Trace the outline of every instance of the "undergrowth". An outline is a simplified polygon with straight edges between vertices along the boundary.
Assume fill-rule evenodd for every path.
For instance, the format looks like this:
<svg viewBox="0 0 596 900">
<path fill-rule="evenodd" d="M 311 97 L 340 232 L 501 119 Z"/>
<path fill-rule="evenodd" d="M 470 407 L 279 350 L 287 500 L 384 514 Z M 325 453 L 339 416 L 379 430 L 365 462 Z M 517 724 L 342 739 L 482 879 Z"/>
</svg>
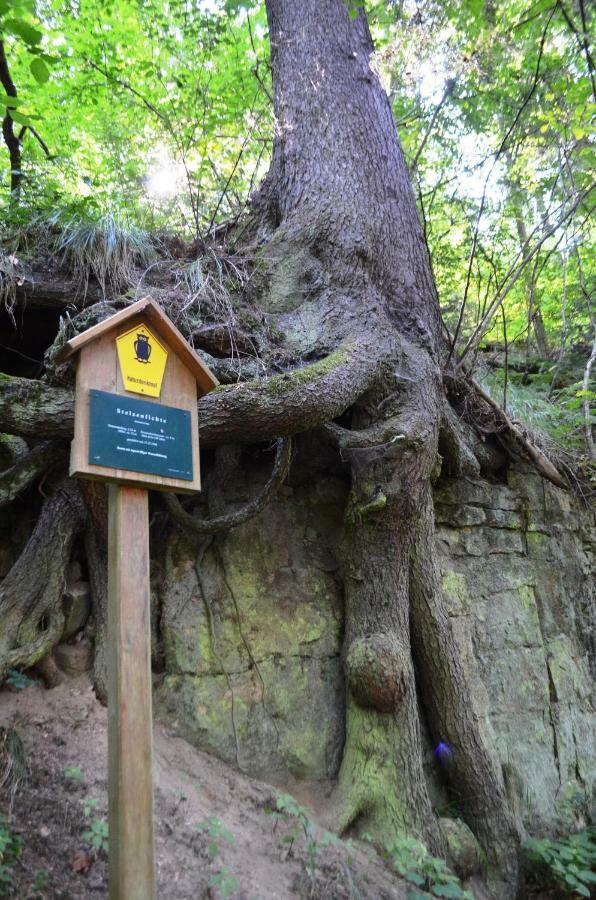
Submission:
<svg viewBox="0 0 596 900">
<path fill-rule="evenodd" d="M 533 868 L 530 878 L 541 887 L 557 889 L 566 896 L 591 898 L 596 888 L 596 828 L 591 828 L 558 840 L 544 839 L 540 840 L 531 838 L 526 841 L 525 848 Z"/>
<path fill-rule="evenodd" d="M 457 900 L 474 900 L 473 895 L 462 888 L 458 878 L 450 869 L 445 861 L 432 855 L 423 843 L 409 835 L 398 835 L 393 844 L 386 848 L 387 855 L 396 871 L 413 886 L 407 893 L 407 900 L 425 900 L 429 893 L 435 897 Z"/>
<path fill-rule="evenodd" d="M 21 837 L 13 832 L 4 816 L 0 816 L 0 896 L 3 897 L 13 896 L 15 889 L 12 870 L 22 854 L 23 844 Z"/>
<path fill-rule="evenodd" d="M 216 860 L 221 851 L 220 840 L 233 844 L 235 840 L 233 835 L 221 822 L 216 816 L 212 816 L 206 821 L 198 823 L 197 827 L 201 830 L 206 832 L 209 839 L 208 852 L 212 861 Z M 222 897 L 227 897 L 238 889 L 238 881 L 231 873 L 228 867 L 222 866 L 215 871 L 210 880 L 210 887 L 218 891 Z"/>
<path fill-rule="evenodd" d="M 351 846 L 349 841 L 343 841 L 335 835 L 315 825 L 304 808 L 300 806 L 292 796 L 287 794 L 277 794 L 275 800 L 275 808 L 268 811 L 274 820 L 286 824 L 288 828 L 281 841 L 288 846 L 288 855 L 293 852 L 294 845 L 302 844 L 305 854 L 305 867 L 309 883 L 311 896 L 314 893 L 317 875 L 317 865 L 325 860 L 326 851 L 332 846 L 344 850 L 345 860 L 339 857 L 337 861 L 342 871 L 342 876 L 351 898 L 358 899 L 360 895 L 352 877 L 351 864 Z"/>
<path fill-rule="evenodd" d="M 571 358 L 564 382 L 552 389 L 552 361 L 545 361 L 540 372 L 529 376 L 513 371 L 508 372 L 506 395 L 506 407 L 509 415 L 532 429 L 538 430 L 562 447 L 574 451 L 585 450 L 583 403 L 584 395 L 582 381 L 583 373 L 581 365 L 573 366 Z M 505 396 L 505 369 L 498 368 L 482 373 L 482 384 L 495 400 L 502 404 Z M 596 392 L 588 391 L 589 399 L 596 400 Z M 596 416 L 592 414 L 592 424 L 596 426 Z"/>
</svg>

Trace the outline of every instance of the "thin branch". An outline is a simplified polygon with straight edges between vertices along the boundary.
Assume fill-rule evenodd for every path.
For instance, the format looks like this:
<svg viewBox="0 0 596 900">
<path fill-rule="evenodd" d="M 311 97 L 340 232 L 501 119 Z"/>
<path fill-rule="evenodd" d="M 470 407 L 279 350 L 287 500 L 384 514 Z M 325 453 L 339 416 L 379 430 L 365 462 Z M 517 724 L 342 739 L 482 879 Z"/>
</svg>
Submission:
<svg viewBox="0 0 596 900">
<path fill-rule="evenodd" d="M 252 72 L 261 88 L 267 97 L 270 103 L 273 104 L 273 99 L 267 87 L 260 76 L 259 69 L 260 62 L 254 43 L 250 17 L 250 16 L 247 12 L 247 22 L 251 46 L 251 47 L 256 59 L 256 63 L 252 70 Z"/>
<path fill-rule="evenodd" d="M 474 390 L 491 408 L 502 422 L 514 442 L 520 445 L 543 477 L 550 481 L 557 486 L 565 489 L 569 487 L 566 481 L 542 450 L 530 441 L 499 405 L 473 378 L 468 377 L 468 381 Z"/>
<path fill-rule="evenodd" d="M 129 83 L 117 77 L 109 72 L 107 67 L 103 68 L 98 65 L 91 60 L 87 60 L 90 67 L 97 71 L 105 77 L 107 81 L 117 84 L 124 89 L 128 91 L 145 105 L 147 109 L 151 111 L 154 115 L 167 125 L 170 130 L 170 124 L 168 118 L 161 113 L 150 101 Z"/>
<path fill-rule="evenodd" d="M 28 125 L 23 127 L 21 131 L 20 139 L 22 139 L 21 136 L 28 130 L 36 139 L 40 145 L 44 153 L 48 159 L 52 159 L 52 155 L 50 151 L 48 146 L 38 132 L 32 125 Z"/>
<path fill-rule="evenodd" d="M 593 98 L 596 102 L 596 84 L 594 75 L 595 65 L 592 57 L 588 40 L 588 33 L 583 0 L 579 0 L 580 13 L 582 20 L 582 33 L 579 32 L 566 8 L 561 0 L 559 0 L 559 7 L 568 26 L 578 41 L 580 48 L 584 53 L 588 69 L 588 73 L 591 81 Z"/>
<path fill-rule="evenodd" d="M 417 167 L 418 161 L 425 147 L 434 127 L 437 118 L 446 102 L 453 92 L 456 84 L 455 79 L 447 79 L 446 86 L 442 98 L 436 107 L 421 143 L 410 166 L 410 171 L 414 171 Z"/>
<path fill-rule="evenodd" d="M 559 0 L 557 0 L 551 10 L 543 30 L 532 84 L 515 117 L 504 136 L 496 153 L 492 164 L 484 182 L 482 197 L 476 221 L 468 265 L 463 299 L 447 362 L 448 366 L 455 351 L 462 325 L 470 286 L 473 263 L 477 248 L 480 224 L 483 215 L 486 202 L 486 193 L 489 180 L 500 157 L 505 150 L 509 139 L 520 119 L 522 114 L 535 92 L 538 85 L 541 63 L 548 29 L 557 8 Z"/>
<path fill-rule="evenodd" d="M 522 274 L 527 264 L 531 261 L 548 238 L 552 236 L 573 214 L 594 188 L 596 185 L 592 185 L 578 196 L 572 205 L 556 223 L 546 230 L 533 247 L 509 273 L 489 307 L 479 326 L 474 331 L 468 340 L 460 356 L 456 367 L 456 371 L 460 370 L 471 350 L 477 345 L 488 329 L 495 314 Z"/>
</svg>

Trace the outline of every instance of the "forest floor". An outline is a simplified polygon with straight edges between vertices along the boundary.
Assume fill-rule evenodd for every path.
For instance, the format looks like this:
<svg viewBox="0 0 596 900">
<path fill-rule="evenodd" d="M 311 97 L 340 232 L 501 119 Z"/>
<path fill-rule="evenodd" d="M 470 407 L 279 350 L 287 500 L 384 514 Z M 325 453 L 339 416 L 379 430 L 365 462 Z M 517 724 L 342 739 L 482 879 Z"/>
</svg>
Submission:
<svg viewBox="0 0 596 900">
<path fill-rule="evenodd" d="M 338 843 L 326 846 L 325 832 L 317 828 L 310 854 L 297 818 L 270 814 L 277 804 L 274 788 L 238 773 L 216 759 L 198 751 L 156 723 L 154 766 L 158 900 L 197 900 L 229 896 L 235 900 L 266 900 L 270 898 L 406 898 L 406 887 L 369 845 Z M 10 832 L 22 840 L 22 853 L 7 871 L 13 881 L 12 896 L 24 900 L 88 900 L 107 896 L 107 870 L 105 850 L 93 851 L 88 832 L 93 831 L 101 843 L 107 815 L 107 710 L 98 702 L 88 679 L 83 675 L 48 691 L 37 683 L 20 690 L 0 690 L 0 728 L 15 729 L 22 740 L 26 756 L 27 776 L 13 795 L 0 794 L 0 808 L 8 820 Z M 2 869 L 0 865 L 0 897 L 3 893 Z M 0 759 L 0 784 L 5 761 Z M 298 801 L 306 802 L 304 792 Z"/>
</svg>

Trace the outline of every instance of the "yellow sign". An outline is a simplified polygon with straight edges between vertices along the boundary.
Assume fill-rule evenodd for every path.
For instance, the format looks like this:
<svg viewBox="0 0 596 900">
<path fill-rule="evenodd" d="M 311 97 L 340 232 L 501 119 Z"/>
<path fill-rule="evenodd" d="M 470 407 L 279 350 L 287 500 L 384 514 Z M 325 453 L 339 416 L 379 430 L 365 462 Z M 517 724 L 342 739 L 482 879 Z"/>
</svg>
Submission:
<svg viewBox="0 0 596 900">
<path fill-rule="evenodd" d="M 166 350 L 151 331 L 145 325 L 140 325 L 116 338 L 117 351 L 125 390 L 154 397 L 159 397 L 168 354 Z"/>
</svg>

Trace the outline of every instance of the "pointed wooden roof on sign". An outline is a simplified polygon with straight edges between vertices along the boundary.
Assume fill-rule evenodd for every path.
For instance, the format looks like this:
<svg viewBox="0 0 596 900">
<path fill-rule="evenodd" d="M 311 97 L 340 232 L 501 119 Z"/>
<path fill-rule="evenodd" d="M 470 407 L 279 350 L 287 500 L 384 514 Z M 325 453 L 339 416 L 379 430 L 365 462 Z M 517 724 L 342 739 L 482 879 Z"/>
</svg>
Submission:
<svg viewBox="0 0 596 900">
<path fill-rule="evenodd" d="M 203 395 L 218 385 L 218 381 L 210 370 L 156 302 L 151 297 L 146 297 L 111 316 L 66 342 L 58 357 L 58 361 L 64 361 L 88 344 L 113 329 L 122 325 L 131 318 L 141 314 L 167 342 L 173 351 L 194 376 Z"/>
</svg>

